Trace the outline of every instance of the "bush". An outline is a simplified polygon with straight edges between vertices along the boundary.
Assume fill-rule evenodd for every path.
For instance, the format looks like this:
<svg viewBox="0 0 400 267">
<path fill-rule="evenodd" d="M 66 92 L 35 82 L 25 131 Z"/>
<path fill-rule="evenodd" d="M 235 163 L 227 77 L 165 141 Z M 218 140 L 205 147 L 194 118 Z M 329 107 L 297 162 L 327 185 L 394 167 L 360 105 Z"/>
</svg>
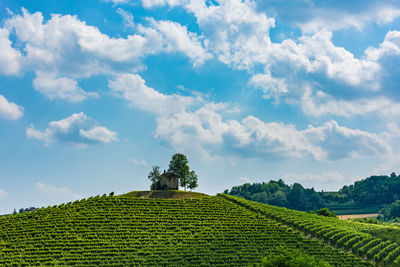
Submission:
<svg viewBox="0 0 400 267">
<path fill-rule="evenodd" d="M 331 217 L 336 217 L 336 215 L 335 211 L 330 212 L 328 209 L 329 208 L 321 208 L 321 209 L 317 211 L 317 214 L 322 216 Z"/>
<path fill-rule="evenodd" d="M 310 255 L 304 254 L 300 251 L 288 250 L 284 248 L 279 248 L 276 254 L 273 254 L 262 259 L 261 266 L 266 267 L 328 267 L 332 265 L 324 261 L 317 259 Z"/>
</svg>

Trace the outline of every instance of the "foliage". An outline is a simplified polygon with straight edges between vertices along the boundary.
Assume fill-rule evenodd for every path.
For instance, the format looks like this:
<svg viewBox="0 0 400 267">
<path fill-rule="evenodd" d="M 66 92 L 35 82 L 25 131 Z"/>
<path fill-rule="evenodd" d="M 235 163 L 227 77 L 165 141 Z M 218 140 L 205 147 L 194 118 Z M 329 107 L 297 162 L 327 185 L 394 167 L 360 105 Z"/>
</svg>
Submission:
<svg viewBox="0 0 400 267">
<path fill-rule="evenodd" d="M 152 191 L 153 190 L 157 190 L 160 189 L 160 184 L 159 180 L 161 176 L 160 171 L 160 166 L 153 166 L 151 171 L 148 176 L 148 179 L 152 182 L 150 187 Z"/>
<path fill-rule="evenodd" d="M 187 158 L 185 154 L 177 153 L 173 155 L 169 165 L 168 173 L 178 178 L 181 187 L 184 187 L 185 191 L 187 186 L 189 189 L 193 189 L 197 187 L 198 176 L 196 174 L 194 170 L 190 171 Z"/>
<path fill-rule="evenodd" d="M 346 196 L 350 199 L 358 203 L 369 204 L 389 204 L 400 198 L 400 176 L 397 176 L 394 172 L 389 176 L 372 176 L 367 178 L 360 181 L 355 182 L 354 185 L 345 186 L 338 192 Z"/>
<path fill-rule="evenodd" d="M 336 214 L 333 210 L 331 213 L 331 210 L 330 212 L 328 208 L 322 208 L 315 213 L 318 215 L 329 217 L 335 217 L 336 219 Z"/>
<path fill-rule="evenodd" d="M 390 219 L 394 219 L 398 217 L 400 217 L 400 200 L 396 200 L 396 201 L 392 203 L 389 207 L 385 208 L 383 208 L 380 212 L 382 215 L 383 213 L 384 218 L 388 220 Z"/>
<path fill-rule="evenodd" d="M 267 204 L 299 210 L 305 211 L 308 210 L 315 210 L 323 207 L 323 203 L 320 194 L 313 189 L 306 189 L 300 184 L 296 183 L 291 186 L 285 184 L 281 179 L 277 181 L 272 180 L 267 183 L 257 183 L 251 184 L 247 183 L 240 186 L 234 186 L 230 191 L 226 189 L 224 193 Z"/>
<path fill-rule="evenodd" d="M 329 263 L 306 254 L 304 254 L 299 251 L 285 249 L 287 248 L 280 247 L 276 252 L 262 259 L 261 266 L 266 267 L 327 267 L 331 266 Z"/>
<path fill-rule="evenodd" d="M 188 178 L 190 171 L 187 158 L 185 154 L 177 153 L 173 155 L 169 165 L 168 173 L 178 178 L 180 182 L 180 186 L 185 188 L 185 191 L 188 184 Z"/>
<path fill-rule="evenodd" d="M 189 172 L 187 179 L 187 185 L 188 189 L 192 190 L 193 189 L 198 187 L 198 177 L 194 170 L 193 170 Z"/>
</svg>

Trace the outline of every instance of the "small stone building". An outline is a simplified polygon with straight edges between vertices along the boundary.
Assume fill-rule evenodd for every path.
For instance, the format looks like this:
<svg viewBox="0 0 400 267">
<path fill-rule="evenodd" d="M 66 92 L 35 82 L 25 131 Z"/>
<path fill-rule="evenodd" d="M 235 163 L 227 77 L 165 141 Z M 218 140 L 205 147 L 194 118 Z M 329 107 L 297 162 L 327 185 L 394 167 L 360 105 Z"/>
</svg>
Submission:
<svg viewBox="0 0 400 267">
<path fill-rule="evenodd" d="M 178 190 L 179 188 L 179 180 L 178 178 L 173 176 L 169 173 L 164 170 L 164 172 L 161 176 L 159 180 L 159 185 L 161 190 Z"/>
</svg>

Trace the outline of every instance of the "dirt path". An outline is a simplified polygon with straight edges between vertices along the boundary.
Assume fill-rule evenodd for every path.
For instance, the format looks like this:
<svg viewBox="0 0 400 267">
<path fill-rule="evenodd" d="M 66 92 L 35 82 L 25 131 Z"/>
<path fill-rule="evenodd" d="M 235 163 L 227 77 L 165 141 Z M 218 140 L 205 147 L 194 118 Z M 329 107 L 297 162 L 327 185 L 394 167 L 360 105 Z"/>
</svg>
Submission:
<svg viewBox="0 0 400 267">
<path fill-rule="evenodd" d="M 338 215 L 338 218 L 342 220 L 351 219 L 360 218 L 364 218 L 375 217 L 379 215 L 376 213 L 373 214 L 358 214 L 342 215 Z"/>
</svg>

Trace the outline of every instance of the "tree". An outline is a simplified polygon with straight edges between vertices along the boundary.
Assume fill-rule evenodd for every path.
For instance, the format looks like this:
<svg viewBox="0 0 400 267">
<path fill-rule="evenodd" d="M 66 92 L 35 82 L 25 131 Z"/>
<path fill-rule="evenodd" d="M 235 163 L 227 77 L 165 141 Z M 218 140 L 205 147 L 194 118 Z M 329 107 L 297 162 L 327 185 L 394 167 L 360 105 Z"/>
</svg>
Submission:
<svg viewBox="0 0 400 267">
<path fill-rule="evenodd" d="M 183 154 L 179 153 L 177 153 L 173 155 L 169 165 L 168 173 L 169 173 L 173 176 L 178 178 L 180 182 L 180 186 L 184 187 L 186 192 L 186 187 L 187 187 L 189 183 L 188 179 L 189 175 L 189 169 L 187 157 Z"/>
<path fill-rule="evenodd" d="M 188 189 L 192 190 L 193 189 L 198 187 L 198 177 L 194 170 L 190 171 L 188 176 L 187 179 L 188 184 L 187 185 Z"/>
<path fill-rule="evenodd" d="M 158 190 L 160 186 L 159 185 L 159 180 L 161 175 L 160 172 L 160 166 L 153 166 L 151 171 L 148 176 L 148 179 L 152 181 L 152 183 L 150 187 L 151 190 Z"/>
</svg>

